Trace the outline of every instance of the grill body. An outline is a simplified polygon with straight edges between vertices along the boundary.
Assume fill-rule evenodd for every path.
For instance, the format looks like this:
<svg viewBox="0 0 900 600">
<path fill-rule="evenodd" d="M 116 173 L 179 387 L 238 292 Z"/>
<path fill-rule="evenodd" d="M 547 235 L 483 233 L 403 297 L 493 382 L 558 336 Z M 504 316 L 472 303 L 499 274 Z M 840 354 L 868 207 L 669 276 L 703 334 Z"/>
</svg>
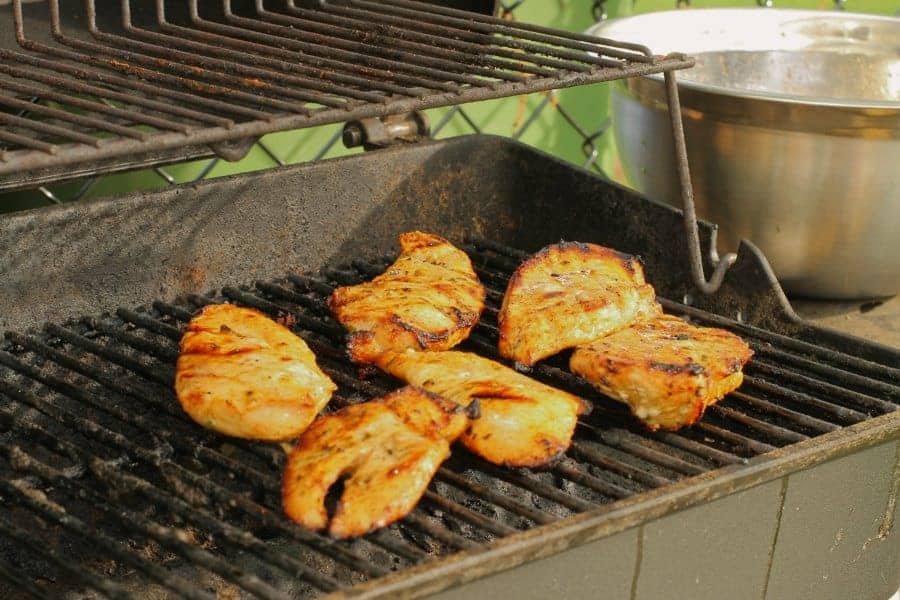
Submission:
<svg viewBox="0 0 900 600">
<path fill-rule="evenodd" d="M 819 389 L 788 406 L 819 401 L 841 425 L 790 438 L 783 428 L 730 413 L 738 433 L 709 429 L 745 450 L 717 454 L 710 450 L 704 468 L 660 455 L 654 441 L 622 428 L 622 412 L 600 401 L 591 422 L 603 443 L 647 460 L 640 477 L 657 483 L 616 501 L 563 500 L 571 509 L 540 525 L 485 544 L 465 544 L 447 533 L 444 541 L 468 549 L 369 580 L 347 593 L 417 595 L 444 590 L 447 599 L 494 593 L 548 598 L 551 593 L 594 596 L 602 589 L 612 597 L 722 597 L 730 590 L 738 597 L 886 597 L 897 587 L 900 546 L 893 522 L 900 477 L 898 458 L 897 368 L 900 361 L 897 351 L 800 323 L 789 308 L 763 257 L 749 244 L 742 245 L 738 261 L 715 297 L 691 297 L 680 213 L 519 144 L 500 138 L 476 136 L 377 151 L 366 155 L 228 178 L 162 191 L 14 215 L 0 223 L 0 327 L 14 331 L 159 300 L 170 302 L 199 292 L 343 265 L 394 251 L 397 233 L 412 229 L 432 230 L 459 242 L 471 236 L 489 238 L 502 246 L 483 248 L 485 278 L 497 288 L 496 264 L 517 261 L 504 247 L 532 251 L 560 239 L 596 242 L 643 256 L 648 277 L 671 310 L 755 332 L 760 349 L 822 377 L 810 383 L 787 369 L 797 389 Z M 67 360 L 20 335 L 3 352 L 36 351 L 35 373 L 46 378 L 44 363 Z M 113 350 L 78 340 L 76 346 L 139 373 L 141 368 Z M 250 292 L 228 287 L 226 298 L 268 309 L 275 305 Z M 77 361 L 63 366 L 96 378 L 107 389 L 125 385 Z M 607 484 L 575 470 L 562 478 L 601 489 Z M 66 331 L 50 326 L 40 340 L 68 344 Z M 0 389 L 1 398 L 27 393 L 14 378 Z M 183 323 L 186 309 L 164 303 L 162 314 Z M 827 425 L 792 412 L 799 429 Z M 703 437 L 662 439 L 692 449 Z M 1 429 L 17 441 L 16 423 L 7 417 Z M 177 328 L 156 324 L 158 331 L 177 342 Z M 23 457 L 3 458 L 15 469 L 29 466 Z M 175 496 L 197 499 L 172 484 Z M 769 365 L 769 375 L 780 381 L 779 367 Z M 703 224 L 700 235 L 708 239 L 713 229 Z M 379 267 L 363 264 L 357 276 Z M 149 351 L 172 354 L 171 347 Z"/>
</svg>

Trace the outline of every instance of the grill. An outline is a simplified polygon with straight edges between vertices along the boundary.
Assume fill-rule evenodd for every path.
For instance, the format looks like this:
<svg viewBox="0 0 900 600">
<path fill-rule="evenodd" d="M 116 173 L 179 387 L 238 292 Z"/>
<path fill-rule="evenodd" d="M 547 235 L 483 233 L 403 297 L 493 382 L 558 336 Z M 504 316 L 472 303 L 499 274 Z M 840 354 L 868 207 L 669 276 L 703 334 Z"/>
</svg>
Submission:
<svg viewBox="0 0 900 600">
<path fill-rule="evenodd" d="M 619 500 L 721 467 L 745 464 L 755 456 L 897 410 L 900 385 L 838 366 L 850 357 L 829 351 L 816 351 L 817 368 L 783 363 L 797 351 L 780 336 L 671 301 L 663 301 L 667 310 L 701 324 L 726 327 L 748 338 L 757 355 L 747 370 L 747 384 L 720 404 L 711 407 L 705 420 L 685 433 L 643 433 L 614 402 L 600 398 L 556 361 L 536 367 L 531 376 L 590 399 L 596 410 L 582 422 L 570 453 L 546 472 L 495 468 L 459 451 L 441 471 L 417 509 L 400 524 L 366 537 L 362 543 L 333 542 L 287 523 L 279 514 L 279 474 L 284 454 L 279 448 L 220 438 L 185 420 L 170 388 L 182 327 L 200 305 L 224 301 L 257 308 L 291 326 L 312 346 L 328 374 L 340 385 L 332 407 L 368 400 L 398 386 L 380 376 L 362 380 L 343 354 L 343 330 L 329 315 L 324 301 L 335 285 L 355 284 L 384 270 L 389 259 L 357 261 L 343 268 L 261 282 L 249 287 L 226 287 L 220 295 L 192 295 L 183 303 L 156 302 L 147 310 L 120 309 L 112 315 L 45 327 L 43 333 L 9 334 L 1 355 L 5 455 L 2 491 L 15 510 L 0 521 L 2 532 L 54 567 L 57 586 L 81 584 L 120 598 L 129 588 L 83 567 L 113 560 L 133 568 L 139 585 L 153 583 L 188 597 L 210 597 L 176 569 L 162 569 L 142 555 L 150 549 L 202 569 L 217 589 L 233 587 L 268 599 L 332 591 L 455 551 L 470 550 L 489 541 L 608 506 Z M 489 291 L 484 320 L 463 347 L 496 360 L 496 315 L 509 274 L 526 254 L 495 242 L 476 240 L 465 246 Z M 61 537 L 55 548 L 34 541 L 52 533 Z M 290 589 L 273 584 L 270 572 L 289 578 Z M 1 573 L 11 575 L 22 568 L 6 563 Z M 38 531 L 24 532 L 22 523 L 40 523 Z M 76 547 L 80 561 L 70 559 Z"/>
<path fill-rule="evenodd" d="M 11 330 L 0 352 L 0 421 L 2 425 L 0 577 L 9 585 L 6 595 L 64 595 L 85 588 L 110 597 L 211 596 L 310 597 L 330 592 L 370 596 L 421 596 L 586 543 L 755 486 L 781 485 L 796 471 L 865 448 L 889 448 L 879 474 L 896 479 L 900 362 L 896 351 L 795 322 L 781 305 L 763 260 L 746 244 L 717 296 L 690 297 L 680 214 L 506 139 L 474 136 L 373 152 L 357 157 L 208 182 L 195 186 L 16 216 L 2 223 L 3 252 L 20 252 L 0 301 Z M 489 292 L 485 318 L 462 348 L 496 359 L 496 311 L 510 272 L 528 252 L 561 237 L 602 242 L 629 251 L 644 247 L 648 277 L 664 297 L 666 311 L 742 334 L 756 350 L 743 387 L 709 411 L 700 425 L 678 433 L 647 433 L 617 404 L 596 394 L 555 359 L 533 369 L 531 376 L 590 399 L 595 411 L 580 422 L 572 450 L 549 470 L 501 469 L 456 449 L 414 512 L 400 523 L 355 541 L 337 541 L 295 527 L 280 512 L 279 483 L 283 452 L 277 447 L 224 438 L 192 424 L 182 413 L 170 387 L 183 323 L 203 304 L 224 300 L 259 309 L 291 327 L 308 342 L 339 389 L 329 409 L 375 397 L 400 384 L 371 372 L 365 379 L 344 357 L 344 331 L 329 316 L 323 301 L 334 286 L 366 280 L 389 263 L 396 233 L 416 227 L 435 230 L 455 240 L 468 252 Z M 53 267 L 55 252 L 42 242 L 58 230 L 73 250 Z M 874 521 L 889 529 L 893 494 L 875 505 Z M 772 589 L 780 585 L 776 562 L 758 565 Z M 778 514 L 782 540 L 789 540 L 790 514 Z M 54 267 L 69 275 L 48 290 Z M 107 234 L 140 229 L 142 236 Z M 492 239 L 472 237 L 489 230 Z M 285 200 L 284 189 L 299 191 Z"/>
<path fill-rule="evenodd" d="M 52 0 L 31 6 L 13 0 L 13 17 L 17 47 L 0 48 L 0 106 L 9 111 L 0 113 L 0 191 L 144 166 L 165 164 L 215 153 L 232 161 L 244 155 L 261 134 L 551 89 L 689 67 L 694 63 L 682 56 L 658 57 L 641 45 L 615 42 L 408 0 L 339 0 L 323 2 L 255 2 L 255 9 L 238 0 L 221 2 L 142 3 Z M 63 24 L 59 14 L 78 16 Z"/>
<path fill-rule="evenodd" d="M 236 160 L 264 133 L 345 121 L 348 140 L 366 135 L 365 120 L 433 107 L 661 72 L 665 75 L 684 212 L 672 210 L 513 141 L 480 135 L 439 142 L 417 140 L 357 156 L 9 216 L 0 226 L 0 492 L 0 594 L 4 597 L 222 598 L 397 597 L 588 597 L 603 589 L 611 597 L 726 596 L 736 589 L 764 598 L 887 596 L 897 585 L 894 515 L 900 480 L 900 351 L 807 324 L 794 314 L 764 258 L 749 241 L 721 260 L 715 253 L 715 228 L 694 218 L 674 72 L 694 64 L 684 55 L 654 56 L 644 47 L 562 32 L 409 0 L 317 0 L 120 3 L 12 0 L 10 24 L 0 32 L 0 191 L 212 155 Z M 343 332 L 323 303 L 333 287 L 367 280 L 391 262 L 398 233 L 415 229 L 440 233 L 465 249 L 489 291 L 486 314 L 463 348 L 496 360 L 496 313 L 510 273 L 526 255 L 561 239 L 595 242 L 640 256 L 667 312 L 733 331 L 748 340 L 755 352 L 741 389 L 710 409 L 700 424 L 677 433 L 648 433 L 619 406 L 567 371 L 565 357 L 550 358 L 528 374 L 586 398 L 595 409 L 580 421 L 571 451 L 542 470 L 495 468 L 457 447 L 415 510 L 400 522 L 357 540 L 336 540 L 299 528 L 281 515 L 282 447 L 221 437 L 184 417 L 171 386 L 183 325 L 203 304 L 226 301 L 259 309 L 291 328 L 307 341 L 339 388 L 327 411 L 385 394 L 400 383 L 347 362 Z"/>
</svg>

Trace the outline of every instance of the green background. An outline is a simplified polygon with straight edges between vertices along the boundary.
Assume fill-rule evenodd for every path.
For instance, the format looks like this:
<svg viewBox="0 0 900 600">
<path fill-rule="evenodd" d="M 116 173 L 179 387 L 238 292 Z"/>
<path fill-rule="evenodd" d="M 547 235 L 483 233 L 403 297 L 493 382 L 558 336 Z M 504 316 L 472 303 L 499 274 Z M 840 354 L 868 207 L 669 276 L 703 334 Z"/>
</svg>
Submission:
<svg viewBox="0 0 900 600">
<path fill-rule="evenodd" d="M 463 108 L 468 120 L 455 111 L 435 137 L 444 138 L 474 132 L 473 125 L 483 132 L 506 136 L 521 135 L 521 141 L 578 164 L 585 164 L 584 137 L 558 109 L 561 105 L 570 119 L 587 134 L 599 132 L 607 121 L 605 83 L 555 92 L 550 96 L 539 94 L 468 104 Z M 262 140 L 266 147 L 283 162 L 289 164 L 350 154 L 361 150 L 346 150 L 339 140 L 322 153 L 328 142 L 334 140 L 342 124 L 266 135 Z M 588 28 L 594 21 L 591 0 L 504 0 L 513 19 L 579 32 Z M 192 181 L 200 177 L 216 177 L 274 167 L 278 164 L 262 147 L 256 146 L 243 160 L 232 163 L 219 160 L 205 174 L 209 159 L 164 168 L 165 173 L 178 182 Z M 164 187 L 170 184 L 158 173 L 151 170 L 99 178 L 82 197 L 91 198 L 138 190 Z M 605 5 L 609 18 L 675 8 L 673 1 L 651 0 L 611 0 Z M 0 195 L 0 212 L 49 204 L 49 200 L 37 190 Z M 900 11 L 900 0 L 847 0 L 845 7 L 850 11 L 894 15 Z M 599 137 L 599 163 L 610 178 L 623 181 L 622 174 L 610 146 L 611 135 Z M 832 0 L 775 0 L 776 7 L 833 10 Z M 55 196 L 64 201 L 78 196 L 85 181 L 49 187 Z M 684 9 L 737 6 L 756 6 L 755 1 L 737 3 L 732 0 L 697 0 Z M 432 127 L 438 126 L 451 108 L 428 110 Z M 529 116 L 543 104 L 544 108 L 522 133 L 521 129 L 529 120 Z"/>
</svg>

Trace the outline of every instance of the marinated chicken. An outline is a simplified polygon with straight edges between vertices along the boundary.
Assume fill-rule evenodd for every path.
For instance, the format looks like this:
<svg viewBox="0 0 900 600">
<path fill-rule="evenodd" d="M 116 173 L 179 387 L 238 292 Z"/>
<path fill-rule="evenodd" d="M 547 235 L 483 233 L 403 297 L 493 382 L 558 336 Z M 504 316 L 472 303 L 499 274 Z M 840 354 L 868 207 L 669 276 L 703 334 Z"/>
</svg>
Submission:
<svg viewBox="0 0 900 600">
<path fill-rule="evenodd" d="M 440 465 L 450 455 L 450 444 L 462 433 L 468 420 L 460 406 L 413 387 L 406 387 L 383 398 L 346 407 L 330 415 L 322 416 L 300 437 L 287 462 L 282 485 L 283 508 L 288 517 L 304 527 L 315 530 L 327 529 L 335 537 L 359 536 L 400 519 L 414 508 Z M 326 501 L 328 490 L 343 479 L 343 490 L 330 521 Z"/>
<path fill-rule="evenodd" d="M 306 429 L 329 400 L 336 386 L 318 367 L 314 355 L 305 342 L 290 331 L 257 311 L 226 304 L 205 306 L 202 312 L 191 320 L 181 341 L 181 352 L 176 365 L 175 390 L 183 409 L 199 424 L 231 436 L 263 440 L 282 440 L 294 438 Z"/>
<path fill-rule="evenodd" d="M 349 354 L 357 363 L 374 363 L 384 351 L 425 350 L 433 351 L 450 349 L 465 339 L 476 324 L 484 307 L 485 290 L 479 281 L 466 254 L 439 236 L 420 232 L 400 234 L 401 255 L 384 273 L 365 283 L 336 289 L 327 301 L 334 315 L 349 331 Z"/>
<path fill-rule="evenodd" d="M 675 430 L 699 421 L 705 409 L 741 385 L 743 378 L 742 368 L 754 353 L 742 339 L 724 330 L 694 326 L 676 317 L 666 315 L 654 320 L 636 324 L 576 349 L 569 360 L 572 372 L 587 379 L 601 392 L 628 405 L 635 416 L 644 422 L 650 430 Z"/>
<path fill-rule="evenodd" d="M 545 464 L 562 453 L 570 446 L 578 415 L 589 413 L 589 406 L 577 397 L 536 381 L 500 364 L 474 354 L 455 351 L 385 353 L 377 365 L 387 372 L 404 381 L 467 407 L 478 401 L 479 418 L 471 420 L 460 440 L 469 450 L 495 464 L 520 467 L 533 467 Z"/>
<path fill-rule="evenodd" d="M 639 321 L 654 318 L 662 313 L 652 286 L 646 284 L 642 266 L 638 259 L 598 245 L 564 242 L 546 247 L 520 265 L 510 278 L 498 318 L 500 355 L 526 366 L 566 349 L 589 342 Z"/>
</svg>

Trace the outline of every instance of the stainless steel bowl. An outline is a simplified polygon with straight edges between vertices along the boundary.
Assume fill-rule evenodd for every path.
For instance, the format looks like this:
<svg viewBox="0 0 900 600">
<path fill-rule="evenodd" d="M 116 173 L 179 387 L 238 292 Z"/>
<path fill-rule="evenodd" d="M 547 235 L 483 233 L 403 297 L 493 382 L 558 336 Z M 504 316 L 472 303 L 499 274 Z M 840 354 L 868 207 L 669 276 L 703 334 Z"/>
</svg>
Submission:
<svg viewBox="0 0 900 600">
<path fill-rule="evenodd" d="M 720 249 L 732 250 L 743 237 L 762 247 L 788 293 L 810 297 L 853 298 L 886 296 L 900 292 L 900 19 L 844 13 L 764 9 L 709 9 L 668 11 L 600 23 L 588 32 L 594 35 L 646 44 L 657 54 L 682 51 L 697 58 L 697 67 L 677 73 L 693 185 L 700 216 L 721 226 Z M 681 206 L 661 76 L 649 76 L 614 84 L 611 101 L 614 137 L 629 185 L 651 197 Z"/>
</svg>

